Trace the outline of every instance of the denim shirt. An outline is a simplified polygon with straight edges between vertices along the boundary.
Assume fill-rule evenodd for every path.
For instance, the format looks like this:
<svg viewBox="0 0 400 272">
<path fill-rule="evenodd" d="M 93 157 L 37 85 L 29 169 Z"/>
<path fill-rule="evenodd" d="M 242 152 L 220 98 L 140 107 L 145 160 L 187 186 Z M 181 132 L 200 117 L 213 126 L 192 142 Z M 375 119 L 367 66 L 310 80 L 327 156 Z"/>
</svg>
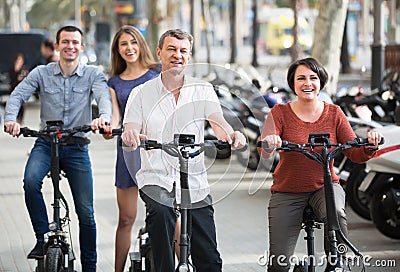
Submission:
<svg viewBox="0 0 400 272">
<path fill-rule="evenodd" d="M 5 113 L 5 122 L 10 121 L 15 121 L 20 107 L 24 103 L 26 103 L 35 91 L 38 91 L 40 103 L 40 128 L 43 129 L 49 120 L 62 120 L 66 129 L 84 125 L 90 125 L 92 120 L 92 109 L 91 105 L 94 98 L 98 106 L 100 117 L 107 120 L 111 120 L 112 107 L 110 94 L 108 88 L 105 76 L 97 67 L 89 65 L 84 65 L 80 63 L 74 73 L 69 76 L 64 76 L 58 62 L 54 62 L 47 65 L 39 66 L 32 70 L 28 75 L 12 92 L 7 102 Z M 75 136 L 88 136 L 89 132 L 84 135 L 82 133 Z"/>
</svg>

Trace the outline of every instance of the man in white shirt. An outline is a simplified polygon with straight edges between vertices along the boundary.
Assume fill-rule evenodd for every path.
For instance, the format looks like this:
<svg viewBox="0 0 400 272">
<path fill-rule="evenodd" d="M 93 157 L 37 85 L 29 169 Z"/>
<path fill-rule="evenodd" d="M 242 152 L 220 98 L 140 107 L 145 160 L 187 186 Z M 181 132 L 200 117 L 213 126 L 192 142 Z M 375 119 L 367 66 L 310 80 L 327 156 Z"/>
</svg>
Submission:
<svg viewBox="0 0 400 272">
<path fill-rule="evenodd" d="M 219 101 L 211 84 L 188 76 L 184 76 L 184 67 L 190 61 L 193 42 L 193 38 L 188 32 L 177 29 L 167 31 L 161 36 L 157 50 L 157 55 L 162 65 L 162 73 L 157 77 L 134 89 L 128 100 L 124 120 L 124 131 L 122 138 L 125 145 L 132 151 L 140 145 L 140 140 L 148 138 L 163 143 L 174 141 L 174 134 L 190 134 L 195 135 L 195 142 L 202 142 L 204 138 L 204 120 L 209 121 L 218 139 L 223 140 L 231 144 L 233 149 L 240 149 L 247 143 L 243 134 L 234 130 L 224 119 Z M 162 272 L 175 271 L 173 246 L 175 226 L 177 218 L 173 203 L 180 203 L 179 174 L 179 161 L 160 150 L 145 151 L 141 150 L 142 165 L 136 176 L 141 197 L 146 204 L 148 213 L 146 221 L 153 253 L 156 271 Z M 212 204 L 203 155 L 198 156 L 189 160 L 189 189 L 193 208 L 191 212 L 192 219 L 191 254 L 196 271 L 203 272 L 221 271 L 222 263 L 217 247 L 215 227 Z"/>
</svg>

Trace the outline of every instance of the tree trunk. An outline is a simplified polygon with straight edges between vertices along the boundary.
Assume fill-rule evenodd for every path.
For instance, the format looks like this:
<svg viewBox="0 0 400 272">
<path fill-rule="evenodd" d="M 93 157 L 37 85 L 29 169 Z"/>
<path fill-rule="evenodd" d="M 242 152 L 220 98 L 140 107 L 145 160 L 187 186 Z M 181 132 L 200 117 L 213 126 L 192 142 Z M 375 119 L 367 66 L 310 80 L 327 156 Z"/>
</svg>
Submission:
<svg viewBox="0 0 400 272">
<path fill-rule="evenodd" d="M 150 0 L 149 3 L 149 12 L 148 16 L 150 24 L 149 23 L 148 30 L 148 41 L 149 47 L 153 49 L 152 50 L 153 55 L 157 60 L 156 49 L 158 47 L 159 31 L 159 24 L 160 20 L 161 20 L 157 3 L 157 0 Z"/>
<path fill-rule="evenodd" d="M 290 53 L 292 62 L 293 62 L 302 57 L 303 54 L 302 49 L 299 43 L 298 36 L 298 15 L 297 0 L 291 0 L 291 7 L 293 11 L 294 17 L 294 23 L 292 31 L 293 35 L 293 43 L 290 49 Z"/>
<path fill-rule="evenodd" d="M 320 3 L 319 13 L 315 25 L 314 42 L 310 55 L 319 60 L 325 67 L 329 74 L 329 80 L 325 90 L 331 95 L 336 93 L 340 67 L 340 54 L 342 39 L 338 39 L 337 37 L 343 37 L 343 32 L 349 0 L 320 0 L 319 5 Z"/>
<path fill-rule="evenodd" d="M 254 67 L 258 67 L 259 66 L 258 62 L 257 47 L 258 27 L 258 13 L 257 0 L 252 0 L 253 22 L 252 20 L 253 27 L 252 30 L 252 45 L 253 49 L 252 60 L 252 64 Z"/>
<path fill-rule="evenodd" d="M 347 20 L 346 20 L 344 29 L 342 42 L 340 59 L 341 65 L 341 72 L 346 74 L 347 73 L 351 73 L 352 69 L 351 69 L 349 52 L 348 48 L 347 29 Z"/>
</svg>

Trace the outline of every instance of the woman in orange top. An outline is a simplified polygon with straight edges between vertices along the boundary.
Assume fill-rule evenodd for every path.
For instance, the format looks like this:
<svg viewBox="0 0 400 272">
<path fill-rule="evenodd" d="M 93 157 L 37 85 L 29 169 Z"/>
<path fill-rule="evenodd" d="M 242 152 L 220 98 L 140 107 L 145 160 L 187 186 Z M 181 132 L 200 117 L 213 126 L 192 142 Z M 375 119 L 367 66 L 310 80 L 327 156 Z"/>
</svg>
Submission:
<svg viewBox="0 0 400 272">
<path fill-rule="evenodd" d="M 275 105 L 267 116 L 261 137 L 262 141 L 267 141 L 271 151 L 260 150 L 262 156 L 267 157 L 271 156 L 275 148 L 280 147 L 283 140 L 296 143 L 306 143 L 310 133 L 329 133 L 331 143 L 344 143 L 357 138 L 344 114 L 337 105 L 329 104 L 318 99 L 319 91 L 324 87 L 328 80 L 328 74 L 322 65 L 315 58 L 305 58 L 291 64 L 288 70 L 287 81 L 290 87 L 298 97 L 297 101 L 284 104 Z M 269 218 L 270 248 L 269 271 L 288 271 L 290 267 L 290 258 L 293 254 L 301 227 L 304 207 L 310 205 L 318 219 L 326 224 L 327 220 L 325 205 L 324 184 L 323 171 L 318 163 L 309 159 L 302 154 L 295 152 L 281 152 L 280 161 L 274 173 L 274 180 L 271 189 L 271 197 L 268 210 Z M 382 136 L 376 132 L 370 131 L 367 136 L 369 142 L 374 144 L 374 148 L 361 148 L 344 150 L 344 154 L 356 163 L 362 163 L 373 157 L 375 153 Z M 343 232 L 347 237 L 347 223 L 345 211 L 345 193 L 339 182 L 339 177 L 333 172 L 333 161 L 331 161 L 330 168 L 334 184 L 335 202 L 340 225 Z M 329 248 L 327 241 L 327 234 L 325 231 L 325 252 Z"/>
</svg>

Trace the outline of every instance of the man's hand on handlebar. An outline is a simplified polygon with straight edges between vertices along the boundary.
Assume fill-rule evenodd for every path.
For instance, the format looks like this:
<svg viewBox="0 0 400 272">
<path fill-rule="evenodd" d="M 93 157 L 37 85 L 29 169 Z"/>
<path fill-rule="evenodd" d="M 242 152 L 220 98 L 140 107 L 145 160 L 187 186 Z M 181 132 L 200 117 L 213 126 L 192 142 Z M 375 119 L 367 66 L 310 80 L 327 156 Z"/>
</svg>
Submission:
<svg viewBox="0 0 400 272">
<path fill-rule="evenodd" d="M 21 127 L 19 123 L 11 121 L 8 121 L 4 123 L 4 130 L 7 134 L 8 133 L 14 137 L 18 137 L 20 133 L 20 129 Z"/>
<path fill-rule="evenodd" d="M 102 129 L 104 130 L 106 135 L 111 133 L 112 128 L 111 128 L 109 120 L 107 120 L 103 118 L 97 118 L 93 119 L 91 124 L 91 128 L 94 133 L 96 132 L 96 130 Z"/>
<path fill-rule="evenodd" d="M 143 140 L 147 139 L 147 136 L 139 133 L 138 130 L 134 129 L 125 129 L 121 136 L 123 142 L 122 145 L 124 150 L 127 151 L 133 151 L 137 149 L 140 145 L 141 144 L 141 140 Z"/>
<path fill-rule="evenodd" d="M 230 144 L 231 144 L 231 149 L 234 150 L 238 150 L 243 149 L 247 145 L 246 141 L 246 137 L 239 131 L 234 131 L 231 135 L 227 135 L 227 138 L 223 140 L 227 142 Z"/>
</svg>

